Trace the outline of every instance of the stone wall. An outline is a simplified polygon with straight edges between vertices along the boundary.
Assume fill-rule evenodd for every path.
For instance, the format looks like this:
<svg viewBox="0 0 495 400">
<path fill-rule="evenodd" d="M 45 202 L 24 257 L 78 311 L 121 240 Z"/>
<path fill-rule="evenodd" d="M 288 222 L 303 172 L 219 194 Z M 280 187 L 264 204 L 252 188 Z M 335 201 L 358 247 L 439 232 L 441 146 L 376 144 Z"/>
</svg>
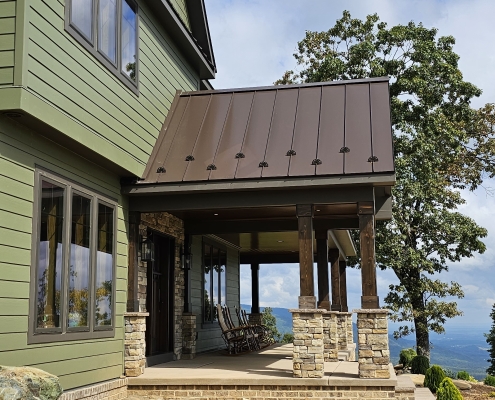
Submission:
<svg viewBox="0 0 495 400">
<path fill-rule="evenodd" d="M 320 378 L 324 376 L 324 365 L 323 314 L 326 310 L 304 309 L 292 309 L 288 311 L 292 313 L 294 338 L 293 345 L 293 376 L 300 378 Z"/>
<path fill-rule="evenodd" d="M 195 358 L 196 354 L 196 338 L 197 334 L 196 323 L 196 315 L 191 313 L 184 313 L 182 316 L 182 333 L 183 337 L 182 356 L 183 359 L 191 359 Z"/>
<path fill-rule="evenodd" d="M 388 337 L 388 325 L 387 320 L 388 310 L 380 309 L 362 309 L 353 311 L 357 313 L 358 345 L 358 352 L 359 374 L 359 378 L 390 378 L 390 372 L 389 368 L 390 360 L 390 355 Z"/>
<path fill-rule="evenodd" d="M 146 321 L 146 317 L 150 314 L 146 313 L 135 313 L 131 312 L 124 314 L 125 329 L 124 352 L 124 372 L 126 376 L 136 377 L 144 373 L 146 362 L 146 345 L 145 341 Z"/>
<path fill-rule="evenodd" d="M 175 334 L 174 341 L 174 354 L 176 359 L 181 359 L 183 345 L 182 332 L 182 317 L 184 305 L 185 286 L 184 281 L 184 272 L 181 266 L 181 257 L 180 250 L 183 246 L 184 242 L 184 225 L 182 220 L 170 214 L 163 212 L 158 213 L 141 213 L 141 221 L 139 229 L 142 234 L 146 232 L 146 227 L 175 238 L 175 258 L 174 275 L 175 279 L 174 286 L 174 330 Z M 140 311 L 146 311 L 146 290 L 147 280 L 146 275 L 147 263 L 141 263 L 138 271 L 139 287 L 139 297 Z M 143 309 L 140 308 L 144 305 Z"/>
<path fill-rule="evenodd" d="M 371 398 L 374 400 L 389 400 L 395 397 L 394 386 L 377 387 L 373 386 L 342 386 L 294 385 L 290 386 L 286 385 L 281 386 L 279 385 L 163 385 L 159 386 L 134 386 L 128 388 L 128 395 L 131 400 L 135 396 L 147 396 L 147 398 L 168 399 L 175 399 L 184 400 L 193 398 L 196 399 L 263 399 L 269 400 L 280 399 L 298 399 L 327 400 L 331 399 L 338 400 L 348 399 Z"/>
<path fill-rule="evenodd" d="M 347 313 L 338 312 L 337 317 L 337 327 L 338 349 L 340 350 L 347 350 L 347 317 Z"/>
<path fill-rule="evenodd" d="M 328 311 L 323 314 L 323 332 L 324 336 L 323 340 L 324 344 L 324 362 L 334 362 L 338 361 L 338 350 L 337 327 L 337 312 L 333 311 Z"/>
<path fill-rule="evenodd" d="M 71 390 L 63 393 L 57 400 L 112 400 L 127 399 L 127 378 L 123 379 L 117 379 L 81 388 Z"/>
</svg>

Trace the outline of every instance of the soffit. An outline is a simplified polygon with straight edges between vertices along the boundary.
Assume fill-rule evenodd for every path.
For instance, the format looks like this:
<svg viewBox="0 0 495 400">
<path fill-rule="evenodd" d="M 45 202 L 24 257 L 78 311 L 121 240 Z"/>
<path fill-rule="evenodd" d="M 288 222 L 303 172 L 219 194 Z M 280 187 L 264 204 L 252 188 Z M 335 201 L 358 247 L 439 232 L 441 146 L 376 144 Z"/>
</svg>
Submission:
<svg viewBox="0 0 495 400">
<path fill-rule="evenodd" d="M 253 179 L 269 180 L 274 178 L 373 175 L 394 172 L 393 152 L 389 101 L 388 78 L 374 78 L 362 80 L 354 80 L 311 84 L 178 93 L 160 133 L 140 184 L 189 182 L 238 181 Z"/>
</svg>

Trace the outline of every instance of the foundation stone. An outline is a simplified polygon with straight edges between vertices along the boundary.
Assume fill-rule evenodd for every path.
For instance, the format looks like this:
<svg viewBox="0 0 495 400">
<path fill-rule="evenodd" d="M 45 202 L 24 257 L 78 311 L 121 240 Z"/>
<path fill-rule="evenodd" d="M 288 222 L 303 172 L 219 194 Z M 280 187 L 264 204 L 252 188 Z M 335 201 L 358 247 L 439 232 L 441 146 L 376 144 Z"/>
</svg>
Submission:
<svg viewBox="0 0 495 400">
<path fill-rule="evenodd" d="M 124 372 L 126 376 L 135 377 L 144 373 L 146 361 L 145 355 L 146 353 L 145 334 L 146 328 L 146 317 L 150 314 L 146 313 L 134 312 L 124 313 L 125 329 L 124 352 Z"/>
</svg>

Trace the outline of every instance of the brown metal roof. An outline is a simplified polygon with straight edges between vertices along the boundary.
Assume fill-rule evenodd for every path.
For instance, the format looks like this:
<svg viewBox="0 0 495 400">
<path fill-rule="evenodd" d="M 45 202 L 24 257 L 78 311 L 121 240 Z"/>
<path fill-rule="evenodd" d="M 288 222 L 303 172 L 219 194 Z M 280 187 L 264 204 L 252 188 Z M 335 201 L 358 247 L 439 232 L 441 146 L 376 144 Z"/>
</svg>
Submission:
<svg viewBox="0 0 495 400">
<path fill-rule="evenodd" d="M 388 83 L 388 78 L 374 78 L 362 80 L 355 80 L 298 85 L 177 93 L 144 173 L 142 183 L 183 182 L 214 180 L 236 180 L 250 178 L 264 178 L 384 173 L 394 171 Z"/>
</svg>

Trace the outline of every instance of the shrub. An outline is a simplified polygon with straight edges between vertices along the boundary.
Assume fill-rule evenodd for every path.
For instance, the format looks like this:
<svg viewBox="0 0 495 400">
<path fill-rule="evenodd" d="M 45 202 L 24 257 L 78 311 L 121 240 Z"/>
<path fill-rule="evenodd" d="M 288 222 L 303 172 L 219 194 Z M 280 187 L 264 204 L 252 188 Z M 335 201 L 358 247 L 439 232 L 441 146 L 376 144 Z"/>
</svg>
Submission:
<svg viewBox="0 0 495 400">
<path fill-rule="evenodd" d="M 402 349 L 400 352 L 399 360 L 399 364 L 403 364 L 403 368 L 409 367 L 413 358 L 417 355 L 416 351 L 414 349 L 410 348 L 405 348 L 407 349 Z"/>
<path fill-rule="evenodd" d="M 444 373 L 446 377 L 453 379 L 456 379 L 457 377 L 456 373 L 453 371 L 449 369 L 445 368 L 443 368 Z"/>
<path fill-rule="evenodd" d="M 425 374 L 424 385 L 424 386 L 429 388 L 432 393 L 436 393 L 437 390 L 441 382 L 445 379 L 445 375 L 441 367 L 437 365 L 434 365 L 428 369 Z"/>
<path fill-rule="evenodd" d="M 484 380 L 485 385 L 486 385 L 490 386 L 495 387 L 495 376 L 487 375 L 485 379 Z"/>
<path fill-rule="evenodd" d="M 416 374 L 425 374 L 427 370 L 430 366 L 429 360 L 426 356 L 418 355 L 413 358 L 411 362 L 411 373 Z"/>
<path fill-rule="evenodd" d="M 441 382 L 436 393 L 437 395 L 437 400 L 462 400 L 463 398 L 459 390 L 455 385 L 450 378 L 446 377 Z"/>
<path fill-rule="evenodd" d="M 465 371 L 459 371 L 457 374 L 457 379 L 468 381 L 469 381 L 470 377 L 469 373 Z"/>
<path fill-rule="evenodd" d="M 495 392 L 491 392 L 489 395 L 489 397 L 494 398 L 495 396 Z"/>
</svg>

